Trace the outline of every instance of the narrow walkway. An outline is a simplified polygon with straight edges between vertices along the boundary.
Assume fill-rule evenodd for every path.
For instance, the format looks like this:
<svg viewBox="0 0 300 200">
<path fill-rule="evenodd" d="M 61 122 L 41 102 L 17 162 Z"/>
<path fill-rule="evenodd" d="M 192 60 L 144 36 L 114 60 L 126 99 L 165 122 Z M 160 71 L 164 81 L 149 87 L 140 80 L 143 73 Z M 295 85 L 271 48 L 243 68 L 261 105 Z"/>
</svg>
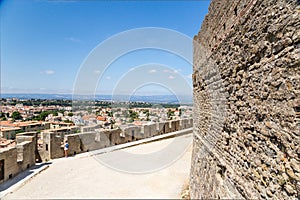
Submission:
<svg viewBox="0 0 300 200">
<path fill-rule="evenodd" d="M 156 171 L 149 173 L 136 174 L 121 172 L 105 166 L 100 161 L 110 157 L 118 158 L 116 156 L 126 152 L 130 154 L 148 155 L 153 152 L 165 149 L 175 140 L 171 138 L 135 146 L 124 149 L 102 154 L 94 154 L 87 153 L 72 157 L 53 160 L 49 168 L 34 177 L 23 186 L 12 193 L 4 197 L 4 199 L 60 199 L 67 198 L 69 199 L 102 198 L 179 198 L 184 183 L 188 178 L 190 169 L 192 134 L 188 134 L 177 137 L 182 141 L 189 144 L 187 149 L 182 153 L 180 157 L 168 166 Z M 162 162 L 150 156 L 148 162 Z M 128 159 L 119 157 L 121 163 Z M 137 163 L 129 163 L 134 166 Z"/>
</svg>

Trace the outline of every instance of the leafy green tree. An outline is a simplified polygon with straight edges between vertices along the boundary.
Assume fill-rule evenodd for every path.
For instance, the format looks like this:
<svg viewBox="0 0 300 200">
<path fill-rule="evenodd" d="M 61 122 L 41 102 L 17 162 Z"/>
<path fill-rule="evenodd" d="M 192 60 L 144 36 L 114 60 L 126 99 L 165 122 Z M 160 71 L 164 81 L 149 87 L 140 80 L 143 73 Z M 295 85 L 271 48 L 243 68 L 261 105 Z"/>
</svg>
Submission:
<svg viewBox="0 0 300 200">
<path fill-rule="evenodd" d="M 39 118 L 40 120 L 44 121 L 46 118 L 50 113 L 49 111 L 44 111 L 40 113 Z"/>
<path fill-rule="evenodd" d="M 73 122 L 67 119 L 68 120 L 64 120 L 65 123 L 73 123 Z"/>
<path fill-rule="evenodd" d="M 5 113 L 1 112 L 0 113 L 0 120 L 6 120 L 7 119 Z"/>
<path fill-rule="evenodd" d="M 92 108 L 88 108 L 87 111 L 90 115 L 92 112 Z"/>
<path fill-rule="evenodd" d="M 129 111 L 128 110 L 124 110 L 123 112 L 122 110 L 122 114 L 125 118 L 129 118 L 130 114 L 129 116 Z"/>
<path fill-rule="evenodd" d="M 138 113 L 134 111 L 130 110 L 129 109 L 129 114 L 132 121 L 135 121 L 133 120 L 138 118 Z"/>
<path fill-rule="evenodd" d="M 143 113 L 146 114 L 146 121 L 150 121 L 149 117 L 150 115 L 148 108 L 147 110 L 144 110 Z"/>
<path fill-rule="evenodd" d="M 18 111 L 14 111 L 11 116 L 12 119 L 13 117 L 13 120 L 22 120 L 22 116 L 21 115 Z"/>
<path fill-rule="evenodd" d="M 17 130 L 16 133 L 16 134 L 26 132 L 22 130 Z"/>
<path fill-rule="evenodd" d="M 109 117 L 113 117 L 113 112 L 111 111 L 106 111 L 106 112 Z"/>
<path fill-rule="evenodd" d="M 168 119 L 172 119 L 172 116 L 176 115 L 174 113 L 174 110 L 173 112 L 170 108 L 167 113 Z"/>
<path fill-rule="evenodd" d="M 74 114 L 71 112 L 69 112 L 68 115 L 70 117 L 72 117 Z"/>
</svg>

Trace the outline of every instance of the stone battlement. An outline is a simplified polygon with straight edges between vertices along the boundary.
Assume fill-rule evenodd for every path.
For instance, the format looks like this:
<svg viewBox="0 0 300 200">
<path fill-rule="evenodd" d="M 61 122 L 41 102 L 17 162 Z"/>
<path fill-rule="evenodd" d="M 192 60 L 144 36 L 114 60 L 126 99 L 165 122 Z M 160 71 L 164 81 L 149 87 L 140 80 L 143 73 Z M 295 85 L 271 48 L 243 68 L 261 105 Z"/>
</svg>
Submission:
<svg viewBox="0 0 300 200">
<path fill-rule="evenodd" d="M 54 133 L 48 132 L 42 133 L 43 143 L 42 149 L 40 147 L 39 153 L 43 161 L 47 161 L 51 159 L 57 158 L 64 157 L 64 153 L 62 143 L 67 140 L 69 144 L 69 154 L 73 155 L 84 152 L 96 150 L 103 148 L 134 141 L 151 137 L 167 133 L 169 133 L 193 127 L 193 119 L 183 119 L 181 120 L 175 120 L 164 122 L 151 123 L 138 126 L 135 125 L 122 127 L 117 129 L 106 130 L 98 131 L 94 131 L 74 134 Z"/>
<path fill-rule="evenodd" d="M 17 135 L 16 140 L 16 144 L 15 146 L 11 146 L 4 148 L 1 149 L 0 158 L 0 183 L 2 183 L 7 180 L 15 176 L 19 173 L 29 168 L 35 164 L 36 160 L 36 149 L 37 151 L 36 142 L 36 133 L 27 133 L 29 134 L 24 133 L 24 134 Z"/>
</svg>

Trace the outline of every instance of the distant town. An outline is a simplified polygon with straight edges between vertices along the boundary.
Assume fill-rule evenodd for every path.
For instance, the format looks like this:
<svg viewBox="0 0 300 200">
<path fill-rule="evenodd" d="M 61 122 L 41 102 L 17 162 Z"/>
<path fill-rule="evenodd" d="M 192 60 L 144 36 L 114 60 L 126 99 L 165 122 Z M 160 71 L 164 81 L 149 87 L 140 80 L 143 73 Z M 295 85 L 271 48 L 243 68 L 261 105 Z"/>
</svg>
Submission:
<svg viewBox="0 0 300 200">
<path fill-rule="evenodd" d="M 101 101 L 87 101 L 83 103 L 78 101 L 52 99 L 29 99 L 7 98 L 2 98 L 1 101 L 0 112 L 1 138 L 8 140 L 15 140 L 16 134 L 30 131 L 47 132 L 59 131 L 64 132 L 78 133 L 83 131 L 85 129 L 95 126 L 99 129 L 114 129 L 121 126 L 134 125 L 141 125 L 153 122 L 161 122 L 171 120 L 177 120 L 192 117 L 192 106 L 175 104 L 156 104 L 145 102 L 123 102 Z M 6 146 L 7 142 L 2 141 L 1 145 Z"/>
</svg>

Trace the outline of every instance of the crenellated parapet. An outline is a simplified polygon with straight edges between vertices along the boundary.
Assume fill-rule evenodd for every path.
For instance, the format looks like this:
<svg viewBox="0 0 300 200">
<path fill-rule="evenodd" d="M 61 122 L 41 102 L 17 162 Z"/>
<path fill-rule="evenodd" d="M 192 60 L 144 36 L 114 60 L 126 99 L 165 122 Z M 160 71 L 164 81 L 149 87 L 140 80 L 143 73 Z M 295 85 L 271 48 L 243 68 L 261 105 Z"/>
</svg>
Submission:
<svg viewBox="0 0 300 200">
<path fill-rule="evenodd" d="M 15 145 L 3 148 L 0 149 L 0 183 L 2 183 L 14 177 L 21 172 L 35 165 L 36 159 L 36 139 L 37 133 L 35 132 L 27 132 L 29 133 L 24 133 L 18 134 L 15 141 Z"/>
<path fill-rule="evenodd" d="M 120 127 L 121 128 L 103 130 L 99 131 L 94 131 L 72 134 L 65 134 L 62 132 L 57 133 L 46 132 L 42 133 L 42 137 L 44 142 L 42 149 L 39 151 L 42 158 L 45 161 L 56 158 L 64 157 L 63 143 L 66 139 L 69 144 L 69 155 L 75 155 L 81 153 L 100 149 L 129 142 L 131 142 L 155 136 L 173 132 L 186 129 L 193 127 L 193 119 L 189 118 L 189 119 L 174 120 L 163 122 L 149 122 L 149 123 L 137 126 L 138 125 L 128 125 Z"/>
</svg>

